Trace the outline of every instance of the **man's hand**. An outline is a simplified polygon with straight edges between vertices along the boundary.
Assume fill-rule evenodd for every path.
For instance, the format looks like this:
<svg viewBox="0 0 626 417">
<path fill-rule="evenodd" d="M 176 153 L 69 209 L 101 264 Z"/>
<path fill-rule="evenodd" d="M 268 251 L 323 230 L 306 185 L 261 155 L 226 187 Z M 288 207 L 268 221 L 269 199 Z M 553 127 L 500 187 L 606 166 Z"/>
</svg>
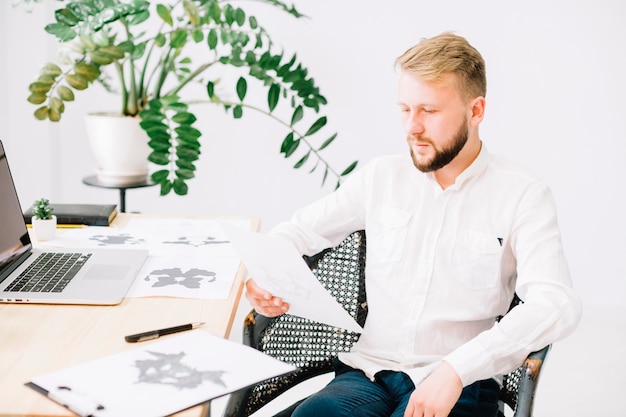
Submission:
<svg viewBox="0 0 626 417">
<path fill-rule="evenodd" d="M 249 301 L 252 307 L 260 314 L 267 317 L 276 317 L 288 311 L 289 305 L 276 296 L 275 298 L 272 294 L 258 286 L 253 279 L 249 279 L 246 283 L 246 297 Z"/>
<path fill-rule="evenodd" d="M 447 362 L 443 361 L 439 367 L 427 378 L 415 388 L 417 389 L 412 393 L 403 417 L 447 417 L 459 398 L 463 389 L 462 382 L 454 369 Z"/>
</svg>

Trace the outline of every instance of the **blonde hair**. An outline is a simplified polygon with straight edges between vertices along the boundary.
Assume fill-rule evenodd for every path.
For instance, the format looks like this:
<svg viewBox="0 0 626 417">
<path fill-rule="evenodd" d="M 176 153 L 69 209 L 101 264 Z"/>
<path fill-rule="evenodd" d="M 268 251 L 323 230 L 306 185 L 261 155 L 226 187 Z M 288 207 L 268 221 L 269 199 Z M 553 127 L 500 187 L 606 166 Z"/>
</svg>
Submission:
<svg viewBox="0 0 626 417">
<path fill-rule="evenodd" d="M 481 54 L 463 37 L 447 32 L 428 39 L 423 39 L 417 44 L 409 49 L 396 59 L 395 66 L 423 80 L 436 82 L 440 81 L 446 76 L 450 74 L 456 75 L 459 90 L 462 96 L 468 100 L 477 97 L 486 95 L 486 75 L 485 64 Z"/>
</svg>

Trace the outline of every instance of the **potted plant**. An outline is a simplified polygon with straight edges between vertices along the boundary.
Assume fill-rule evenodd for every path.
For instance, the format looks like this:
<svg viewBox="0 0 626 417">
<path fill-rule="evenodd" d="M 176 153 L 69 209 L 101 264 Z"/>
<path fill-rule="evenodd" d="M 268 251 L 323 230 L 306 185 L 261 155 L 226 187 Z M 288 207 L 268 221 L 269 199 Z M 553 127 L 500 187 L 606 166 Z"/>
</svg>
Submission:
<svg viewBox="0 0 626 417">
<path fill-rule="evenodd" d="M 34 116 L 41 120 L 59 121 L 78 91 L 89 89 L 96 81 L 110 91 L 119 92 L 121 100 L 120 115 L 137 119 L 141 129 L 148 134 L 149 161 L 163 167 L 152 174 L 151 179 L 161 185 L 161 196 L 173 191 L 184 196 L 188 191 L 187 180 L 194 178 L 195 164 L 201 153 L 200 131 L 195 125 L 197 118 L 190 106 L 205 103 L 220 106 L 235 119 L 240 119 L 249 111 L 262 113 L 270 119 L 283 125 L 286 133 L 280 144 L 280 152 L 287 158 L 297 159 L 293 168 L 311 166 L 310 171 L 322 171 L 322 185 L 331 176 L 337 184 L 356 167 L 357 162 L 352 162 L 342 171 L 335 171 L 319 153 L 335 140 L 337 133 L 321 136 L 328 119 L 320 112 L 328 102 L 295 54 L 288 54 L 276 47 L 271 37 L 255 16 L 248 13 L 233 0 L 163 0 L 159 3 L 142 0 L 56 0 L 63 6 L 55 11 L 55 21 L 44 28 L 59 40 L 58 62 L 44 64 L 36 81 L 30 84 L 28 101 L 38 106 Z M 299 19 L 305 17 L 293 7 L 279 0 L 257 0 L 257 2 Z M 114 149 L 118 155 L 133 153 L 120 149 Z M 262 93 L 248 94 L 249 87 Z M 23 0 L 27 5 L 36 0 Z M 204 97 L 196 98 L 199 90 Z"/>
<path fill-rule="evenodd" d="M 49 240 L 54 239 L 56 230 L 57 222 L 56 216 L 52 214 L 53 210 L 49 203 L 49 199 L 42 198 L 35 201 L 32 207 L 32 213 L 31 222 L 34 233 L 38 240 Z"/>
</svg>

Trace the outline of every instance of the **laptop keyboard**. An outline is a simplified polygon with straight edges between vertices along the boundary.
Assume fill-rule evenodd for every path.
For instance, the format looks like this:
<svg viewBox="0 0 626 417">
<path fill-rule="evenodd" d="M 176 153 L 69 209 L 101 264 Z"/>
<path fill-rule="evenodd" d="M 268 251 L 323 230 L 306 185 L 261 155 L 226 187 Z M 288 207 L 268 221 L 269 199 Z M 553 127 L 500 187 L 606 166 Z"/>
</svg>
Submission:
<svg viewBox="0 0 626 417">
<path fill-rule="evenodd" d="M 14 282 L 9 285 L 5 291 L 14 292 L 61 292 L 90 257 L 91 253 L 42 253 L 37 258 L 26 270 L 22 272 Z"/>
</svg>

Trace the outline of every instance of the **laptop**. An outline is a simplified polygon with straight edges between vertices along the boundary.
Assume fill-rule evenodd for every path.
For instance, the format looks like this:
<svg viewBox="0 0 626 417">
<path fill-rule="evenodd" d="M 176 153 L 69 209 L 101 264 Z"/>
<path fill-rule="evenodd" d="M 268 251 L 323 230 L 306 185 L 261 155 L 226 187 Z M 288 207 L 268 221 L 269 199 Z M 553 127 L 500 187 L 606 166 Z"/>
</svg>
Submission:
<svg viewBox="0 0 626 417">
<path fill-rule="evenodd" d="M 47 248 L 42 250 L 33 248 L 23 215 L 2 142 L 0 140 L 0 302 L 5 303 L 85 304 L 90 305 L 111 305 L 118 304 L 122 301 L 148 255 L 148 251 L 140 249 L 85 249 Z"/>
</svg>

